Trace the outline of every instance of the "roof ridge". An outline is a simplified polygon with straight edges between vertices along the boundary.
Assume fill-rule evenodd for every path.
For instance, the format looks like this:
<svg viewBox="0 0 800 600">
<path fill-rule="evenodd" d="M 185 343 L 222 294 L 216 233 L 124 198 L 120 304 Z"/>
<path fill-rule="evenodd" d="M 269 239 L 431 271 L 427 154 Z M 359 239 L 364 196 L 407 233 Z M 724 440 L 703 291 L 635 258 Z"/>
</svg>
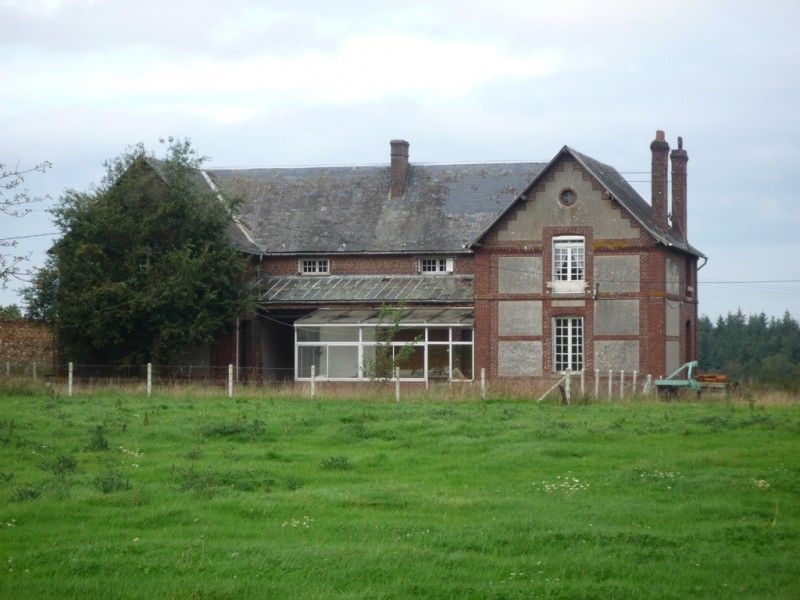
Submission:
<svg viewBox="0 0 800 600">
<path fill-rule="evenodd" d="M 234 165 L 206 166 L 201 170 L 210 171 L 245 171 L 268 170 L 289 170 L 312 169 L 348 169 L 390 167 L 390 163 L 380 162 L 382 163 L 348 163 L 326 164 L 307 164 L 276 166 L 240 166 Z M 546 165 L 549 161 L 541 160 L 492 160 L 486 161 L 439 162 L 415 161 L 409 163 L 410 167 L 417 166 L 430 167 L 447 166 L 513 165 Z"/>
</svg>

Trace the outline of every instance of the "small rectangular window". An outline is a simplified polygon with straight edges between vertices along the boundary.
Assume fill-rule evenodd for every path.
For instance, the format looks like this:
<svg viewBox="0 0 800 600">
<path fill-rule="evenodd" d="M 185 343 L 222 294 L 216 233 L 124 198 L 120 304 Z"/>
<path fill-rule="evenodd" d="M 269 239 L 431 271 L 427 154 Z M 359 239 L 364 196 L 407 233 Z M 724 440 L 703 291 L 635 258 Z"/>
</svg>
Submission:
<svg viewBox="0 0 800 600">
<path fill-rule="evenodd" d="M 329 274 L 329 259 L 301 259 L 299 267 L 300 273 L 304 275 L 310 275 Z"/>
<path fill-rule="evenodd" d="M 449 273 L 453 272 L 453 264 L 454 262 L 452 258 L 442 258 L 427 257 L 420 259 L 420 271 L 423 273 Z"/>
</svg>

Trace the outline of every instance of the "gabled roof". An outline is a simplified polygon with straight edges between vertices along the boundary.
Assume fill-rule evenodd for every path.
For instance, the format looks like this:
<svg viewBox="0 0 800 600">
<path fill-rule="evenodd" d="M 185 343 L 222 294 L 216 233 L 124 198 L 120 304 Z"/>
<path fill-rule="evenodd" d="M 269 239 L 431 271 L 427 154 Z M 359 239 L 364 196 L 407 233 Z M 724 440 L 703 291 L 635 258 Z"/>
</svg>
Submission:
<svg viewBox="0 0 800 600">
<path fill-rule="evenodd" d="M 568 146 L 564 146 L 559 152 L 520 193 L 516 199 L 504 210 L 492 222 L 470 245 L 470 247 L 476 244 L 501 220 L 520 202 L 524 201 L 527 195 L 550 168 L 565 154 L 573 158 L 582 165 L 619 204 L 643 227 L 660 243 L 702 257 L 706 256 L 682 239 L 668 231 L 660 230 L 653 221 L 651 207 L 622 176 L 614 167 L 600 162 Z"/>
<path fill-rule="evenodd" d="M 390 166 L 247 169 L 206 169 L 211 181 L 228 197 L 241 199 L 239 220 L 263 254 L 346 253 L 448 253 L 469 252 L 469 245 L 519 194 L 545 167 L 545 163 L 488 163 L 484 164 L 428 165 L 410 164 L 404 194 L 402 198 L 390 198 Z"/>
</svg>

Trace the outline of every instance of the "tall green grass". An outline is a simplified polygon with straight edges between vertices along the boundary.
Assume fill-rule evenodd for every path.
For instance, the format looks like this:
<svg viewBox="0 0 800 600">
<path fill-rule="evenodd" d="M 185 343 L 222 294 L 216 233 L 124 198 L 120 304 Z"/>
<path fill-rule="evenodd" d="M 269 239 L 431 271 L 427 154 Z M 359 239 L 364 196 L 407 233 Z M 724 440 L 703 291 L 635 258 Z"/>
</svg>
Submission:
<svg viewBox="0 0 800 600">
<path fill-rule="evenodd" d="M 800 405 L 768 405 L 758 402 L 665 403 L 637 401 L 566 406 L 515 401 L 415 402 L 289 399 L 252 396 L 236 400 L 171 394 L 151 397 L 104 392 L 70 398 L 48 394 L 0 396 L 0 597 L 351 598 L 577 598 L 800 597 Z"/>
</svg>

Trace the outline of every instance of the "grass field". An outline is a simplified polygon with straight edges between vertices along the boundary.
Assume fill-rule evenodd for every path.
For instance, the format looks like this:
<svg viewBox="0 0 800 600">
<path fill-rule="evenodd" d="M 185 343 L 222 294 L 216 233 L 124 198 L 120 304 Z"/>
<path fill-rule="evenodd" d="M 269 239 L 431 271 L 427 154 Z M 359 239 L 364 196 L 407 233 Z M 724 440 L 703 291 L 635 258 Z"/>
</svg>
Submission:
<svg viewBox="0 0 800 600">
<path fill-rule="evenodd" d="M 0 396 L 0 597 L 296 598 L 579 598 L 800 597 L 800 404 L 767 406 L 715 402 L 709 404 L 642 402 L 570 406 L 513 401 L 431 403 L 195 398 L 172 394 L 148 399 L 138 395 L 98 392 L 68 399 L 41 394 Z"/>
</svg>

